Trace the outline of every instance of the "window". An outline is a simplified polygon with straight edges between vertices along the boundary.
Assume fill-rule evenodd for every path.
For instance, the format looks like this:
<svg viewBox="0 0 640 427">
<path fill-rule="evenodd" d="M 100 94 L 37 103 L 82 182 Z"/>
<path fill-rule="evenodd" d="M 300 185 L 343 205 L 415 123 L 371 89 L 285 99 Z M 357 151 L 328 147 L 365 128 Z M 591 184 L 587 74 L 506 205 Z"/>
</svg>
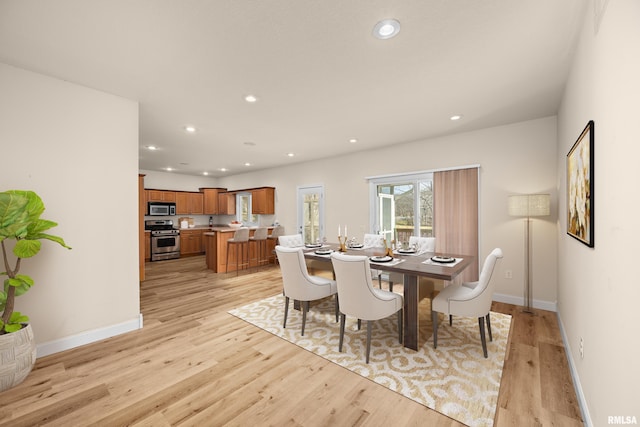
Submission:
<svg viewBox="0 0 640 427">
<path fill-rule="evenodd" d="M 257 225 L 258 220 L 256 215 L 252 213 L 252 196 L 250 192 L 241 192 L 236 194 L 236 219 L 245 225 Z"/>
<path fill-rule="evenodd" d="M 419 174 L 390 176 L 370 179 L 370 183 L 372 195 L 371 215 L 373 219 L 374 229 L 377 233 L 384 233 L 387 240 L 408 241 L 410 235 L 429 237 L 434 236 L 433 227 L 434 210 L 433 199 L 433 174 L 429 172 Z"/>
</svg>

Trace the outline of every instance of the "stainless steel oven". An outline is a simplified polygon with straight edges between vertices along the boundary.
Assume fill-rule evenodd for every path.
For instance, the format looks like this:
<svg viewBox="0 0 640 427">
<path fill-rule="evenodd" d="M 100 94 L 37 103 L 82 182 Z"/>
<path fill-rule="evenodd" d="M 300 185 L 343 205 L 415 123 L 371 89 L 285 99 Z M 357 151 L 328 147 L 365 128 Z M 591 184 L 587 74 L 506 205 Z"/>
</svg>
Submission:
<svg viewBox="0 0 640 427">
<path fill-rule="evenodd" d="M 173 221 L 169 220 L 149 220 L 145 222 L 145 228 L 151 231 L 151 261 L 155 261 L 171 259 L 175 259 L 180 257 L 180 231 L 173 228 Z"/>
</svg>

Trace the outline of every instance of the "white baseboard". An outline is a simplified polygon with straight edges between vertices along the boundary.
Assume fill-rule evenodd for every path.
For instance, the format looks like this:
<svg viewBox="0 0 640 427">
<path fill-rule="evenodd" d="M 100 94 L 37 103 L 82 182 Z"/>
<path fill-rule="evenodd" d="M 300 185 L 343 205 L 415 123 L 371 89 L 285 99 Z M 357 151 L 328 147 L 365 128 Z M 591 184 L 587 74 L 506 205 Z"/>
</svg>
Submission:
<svg viewBox="0 0 640 427">
<path fill-rule="evenodd" d="M 581 385 L 570 347 L 568 338 L 559 312 L 557 313 L 557 317 L 562 339 L 565 349 L 572 379 L 576 393 L 584 424 L 587 427 L 592 427 L 593 425 L 590 416 L 586 400 Z"/>
<path fill-rule="evenodd" d="M 143 325 L 143 315 L 140 313 L 138 318 L 121 323 L 102 328 L 84 332 L 79 334 L 40 344 L 37 345 L 37 358 L 42 357 L 91 343 L 132 331 L 141 329 Z"/>
<path fill-rule="evenodd" d="M 524 298 L 510 295 L 493 293 L 493 300 L 499 302 L 522 306 L 524 306 Z M 555 312 L 557 312 L 557 302 L 537 300 L 534 299 L 532 302 L 532 307 L 535 308 Z"/>
</svg>

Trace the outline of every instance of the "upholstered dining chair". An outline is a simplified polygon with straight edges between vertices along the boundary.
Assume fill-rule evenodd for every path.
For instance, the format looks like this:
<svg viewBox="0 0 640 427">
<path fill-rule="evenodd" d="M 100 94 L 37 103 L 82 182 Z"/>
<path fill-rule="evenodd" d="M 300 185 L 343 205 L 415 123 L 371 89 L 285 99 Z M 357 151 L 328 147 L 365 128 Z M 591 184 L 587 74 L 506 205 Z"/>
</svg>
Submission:
<svg viewBox="0 0 640 427">
<path fill-rule="evenodd" d="M 284 317 L 283 328 L 286 328 L 289 303 L 290 299 L 302 302 L 302 326 L 301 335 L 304 336 L 306 321 L 306 315 L 309 310 L 309 302 L 335 295 L 335 309 L 336 323 L 338 320 L 338 303 L 337 286 L 335 281 L 325 278 L 309 275 L 306 265 L 302 248 L 291 248 L 278 245 L 275 248 L 282 274 L 283 282 L 283 291 L 285 298 Z"/>
<path fill-rule="evenodd" d="M 296 234 L 294 235 L 282 235 L 278 237 L 278 245 L 286 247 L 300 247 L 305 246 L 301 234 Z"/>
<path fill-rule="evenodd" d="M 409 241 L 409 246 L 413 246 L 415 245 L 417 253 L 421 254 L 425 252 L 435 252 L 436 237 L 432 237 L 410 236 Z"/>
<path fill-rule="evenodd" d="M 450 325 L 452 321 L 452 316 L 474 317 L 478 318 L 480 334 L 484 357 L 488 357 L 485 333 L 484 319 L 486 320 L 490 341 L 492 341 L 492 337 L 490 321 L 490 311 L 494 285 L 491 279 L 497 261 L 503 257 L 501 248 L 495 248 L 486 258 L 478 281 L 464 283 L 457 285 L 450 285 L 444 288 L 432 301 L 433 343 L 435 349 L 437 346 L 438 312 L 449 316 Z"/>
<path fill-rule="evenodd" d="M 365 233 L 363 237 L 363 246 L 365 249 L 374 248 L 385 248 L 384 237 L 378 234 Z M 382 288 L 382 270 L 372 269 L 371 272 L 372 276 L 378 280 L 379 288 Z"/>
<path fill-rule="evenodd" d="M 428 252 L 435 252 L 435 245 L 436 241 L 435 237 L 410 236 L 408 242 L 410 247 L 415 246 L 417 255 Z M 398 273 L 389 273 L 389 277 L 388 281 L 389 285 L 389 290 L 393 292 L 393 287 L 394 283 L 403 283 L 404 278 L 402 274 Z M 425 282 L 428 283 L 430 287 L 434 287 L 434 282 L 430 278 Z"/>
<path fill-rule="evenodd" d="M 398 322 L 399 342 L 402 343 L 403 331 L 403 296 L 384 290 L 374 288 L 371 275 L 370 263 L 367 256 L 355 256 L 335 252 L 331 254 L 331 258 L 336 277 L 338 296 L 340 302 L 339 309 L 341 317 L 339 347 L 339 351 L 342 352 L 346 315 L 357 317 L 360 326 L 360 320 L 367 320 L 366 363 L 369 363 L 371 340 L 372 321 L 385 318 L 395 313 L 398 315 Z"/>
</svg>

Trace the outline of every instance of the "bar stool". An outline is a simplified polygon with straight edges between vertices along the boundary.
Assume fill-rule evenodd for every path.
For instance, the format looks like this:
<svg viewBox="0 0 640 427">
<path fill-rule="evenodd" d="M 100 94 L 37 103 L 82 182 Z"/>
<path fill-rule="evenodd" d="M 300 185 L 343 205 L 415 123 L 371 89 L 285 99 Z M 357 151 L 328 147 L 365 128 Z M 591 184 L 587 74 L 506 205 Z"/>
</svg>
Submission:
<svg viewBox="0 0 640 427">
<path fill-rule="evenodd" d="M 275 245 L 278 245 L 278 237 L 284 234 L 284 226 L 278 225 L 273 228 L 272 232 L 268 237 L 269 240 L 275 240 Z M 278 262 L 275 249 L 271 253 L 269 261 L 270 261 L 270 263 L 272 258 L 275 264 Z"/>
<path fill-rule="evenodd" d="M 245 263 L 244 261 L 245 247 L 248 247 L 249 239 L 249 229 L 246 227 L 241 227 L 234 232 L 234 237 L 227 240 L 227 252 L 225 273 L 229 272 L 228 271 L 229 261 L 229 255 L 231 246 L 236 245 L 236 258 L 235 262 L 236 268 L 236 275 L 238 275 L 238 271 L 240 270 L 241 266 L 245 265 L 249 266 L 249 260 Z M 241 256 L 242 258 L 242 262 L 239 262 Z"/>
<path fill-rule="evenodd" d="M 266 255 L 267 247 L 268 229 L 265 227 L 258 227 L 255 231 L 253 236 L 249 238 L 249 244 L 250 246 L 252 241 L 256 243 L 256 271 L 258 270 L 260 265 L 265 262 L 269 264 L 269 260 Z"/>
</svg>

